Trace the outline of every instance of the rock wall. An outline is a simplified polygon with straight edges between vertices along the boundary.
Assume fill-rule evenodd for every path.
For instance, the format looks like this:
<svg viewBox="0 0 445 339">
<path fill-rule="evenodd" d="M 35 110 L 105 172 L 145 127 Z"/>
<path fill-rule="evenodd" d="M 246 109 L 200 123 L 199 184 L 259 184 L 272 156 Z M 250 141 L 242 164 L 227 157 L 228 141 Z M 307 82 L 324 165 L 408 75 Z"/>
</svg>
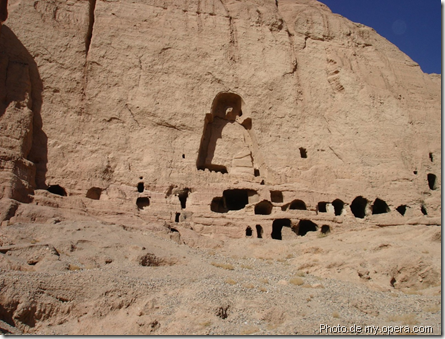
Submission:
<svg viewBox="0 0 445 339">
<path fill-rule="evenodd" d="M 168 221 L 177 227 L 187 227 L 206 235 L 240 237 L 263 228 L 263 237 L 278 237 L 277 229 L 292 230 L 291 235 L 304 233 L 301 220 L 315 221 L 318 229 L 363 221 L 372 224 L 440 224 L 441 208 L 441 95 L 441 75 L 424 74 L 416 63 L 372 29 L 334 14 L 324 5 L 314 0 L 187 0 L 86 1 L 82 0 L 9 0 L 9 20 L 1 27 L 0 50 L 1 198 L 1 220 L 48 216 L 29 205 L 72 210 L 97 216 L 123 216 L 141 218 L 146 222 Z"/>
</svg>

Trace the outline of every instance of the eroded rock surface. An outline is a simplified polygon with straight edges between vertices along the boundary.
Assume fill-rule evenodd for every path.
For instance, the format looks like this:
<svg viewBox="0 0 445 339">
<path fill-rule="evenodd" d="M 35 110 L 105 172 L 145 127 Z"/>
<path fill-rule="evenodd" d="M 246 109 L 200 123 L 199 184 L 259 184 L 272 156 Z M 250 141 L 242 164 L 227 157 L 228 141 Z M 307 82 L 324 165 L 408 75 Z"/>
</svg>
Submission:
<svg viewBox="0 0 445 339">
<path fill-rule="evenodd" d="M 2 30 L 2 99 L 3 199 L 79 210 L 97 215 L 137 214 L 145 220 L 162 219 L 173 223 L 178 214 L 188 213 L 187 221 L 206 234 L 223 234 L 239 238 L 244 232 L 234 220 L 253 217 L 254 201 L 271 200 L 271 191 L 281 192 L 283 200 L 273 204 L 271 215 L 260 220 L 266 237 L 271 237 L 273 220 L 289 217 L 296 226 L 300 215 L 286 213 L 285 205 L 299 198 L 307 205 L 307 218 L 341 223 L 346 218 L 365 219 L 373 223 L 403 224 L 410 218 L 440 217 L 440 75 L 424 74 L 418 65 L 370 28 L 331 13 L 327 7 L 315 1 L 280 1 L 278 6 L 272 1 L 136 1 L 132 3 L 93 1 L 38 1 L 31 3 L 16 0 L 9 3 L 9 20 Z M 217 215 L 210 204 L 227 189 L 252 190 L 258 194 L 240 212 Z M 167 194 L 170 186 L 190 189 L 186 209 L 177 198 Z M 319 208 L 319 203 L 331 203 L 336 200 L 343 202 L 344 208 L 339 213 Z M 371 209 L 376 198 L 388 205 L 384 220 Z M 354 213 L 350 208 L 357 197 L 366 199 L 361 212 Z M 50 192 L 68 196 L 63 203 L 41 191 L 50 188 Z M 9 203 L 3 202 L 2 220 L 10 219 Z M 405 206 L 406 214 L 396 210 Z M 136 202 L 145 199 L 142 207 Z"/>
<path fill-rule="evenodd" d="M 298 243 L 305 239 L 385 227 L 421 228 L 429 231 L 441 224 L 441 75 L 423 73 L 418 64 L 370 28 L 343 18 L 315 0 L 244 0 L 148 0 L 122 1 L 40 0 L 34 1 L 0 0 L 0 217 L 2 233 L 7 233 L 18 224 L 88 222 L 99 220 L 164 233 L 177 245 L 225 250 L 233 239 L 260 241 L 266 247 L 281 240 Z M 326 277 L 346 265 L 361 284 L 373 278 L 377 285 L 395 288 L 418 288 L 438 278 L 437 257 L 426 262 L 417 256 L 373 270 L 353 260 L 348 264 L 332 262 L 325 267 L 306 266 L 308 273 Z M 18 256 L 2 266 L 7 270 L 20 270 L 28 265 L 55 271 L 65 268 L 49 245 L 48 253 L 42 246 L 5 250 Z M 30 328 L 25 310 L 32 309 L 40 315 L 32 321 L 43 321 L 44 310 L 33 304 L 17 306 L 25 301 L 4 301 L 9 327 L 17 320 Z M 154 332 L 160 328 L 157 318 L 140 325 Z M 380 254 L 380 243 L 368 250 Z M 34 251 L 25 265 L 22 261 L 29 251 Z M 274 315 L 262 314 L 263 319 L 275 319 Z M 140 257 L 155 253 L 149 248 Z M 99 260 L 115 260 L 110 256 Z"/>
</svg>

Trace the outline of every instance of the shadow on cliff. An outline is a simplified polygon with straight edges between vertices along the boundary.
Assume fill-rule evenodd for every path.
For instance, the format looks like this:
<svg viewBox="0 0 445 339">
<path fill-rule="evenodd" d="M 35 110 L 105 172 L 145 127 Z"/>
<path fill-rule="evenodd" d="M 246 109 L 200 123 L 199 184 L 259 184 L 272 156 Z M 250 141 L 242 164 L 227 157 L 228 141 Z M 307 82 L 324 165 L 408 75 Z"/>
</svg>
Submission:
<svg viewBox="0 0 445 339">
<path fill-rule="evenodd" d="M 2 117 L 10 103 L 14 101 L 20 102 L 26 101 L 26 97 L 30 95 L 31 101 L 28 100 L 28 106 L 33 113 L 32 140 L 32 145 L 27 157 L 28 160 L 34 163 L 36 167 L 35 188 L 46 188 L 47 156 L 47 136 L 42 128 L 43 124 L 41 114 L 43 85 L 36 62 L 30 53 L 8 26 L 2 25 L 0 28 L 0 71 L 5 71 L 2 77 L 0 73 L 0 78 L 4 77 L 5 82 L 0 85 L 0 96 L 3 101 L 0 106 L 0 118 Z M 33 187 L 34 183 L 30 182 Z"/>
</svg>

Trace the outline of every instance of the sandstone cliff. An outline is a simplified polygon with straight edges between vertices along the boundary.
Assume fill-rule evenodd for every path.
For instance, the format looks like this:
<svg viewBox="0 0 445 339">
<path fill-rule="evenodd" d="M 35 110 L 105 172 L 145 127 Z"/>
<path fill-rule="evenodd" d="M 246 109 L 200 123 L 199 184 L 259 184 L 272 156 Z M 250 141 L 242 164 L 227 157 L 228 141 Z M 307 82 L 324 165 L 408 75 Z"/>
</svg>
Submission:
<svg viewBox="0 0 445 339">
<path fill-rule="evenodd" d="M 277 228 L 290 226 L 297 235 L 300 220 L 315 222 L 308 230 L 320 229 L 322 222 L 330 227 L 363 220 L 372 224 L 440 224 L 441 126 L 440 75 L 424 74 L 416 63 L 372 29 L 334 14 L 324 5 L 314 0 L 248 0 L 150 0 L 122 1 L 42 0 L 36 1 L 10 0 L 8 21 L 1 27 L 0 43 L 1 205 L 1 219 L 11 221 L 44 219 L 55 215 L 57 209 L 99 216 L 136 216 L 150 222 L 175 222 L 202 234 L 241 237 L 259 225 L 265 237 L 273 237 L 275 219 L 283 220 Z"/>
<path fill-rule="evenodd" d="M 441 138 L 441 75 L 424 74 L 418 65 L 372 29 L 334 14 L 324 5 L 314 0 L 9 0 L 0 0 L 0 334 L 320 334 L 320 324 L 407 326 L 421 325 L 441 334 L 441 229 Z"/>
</svg>

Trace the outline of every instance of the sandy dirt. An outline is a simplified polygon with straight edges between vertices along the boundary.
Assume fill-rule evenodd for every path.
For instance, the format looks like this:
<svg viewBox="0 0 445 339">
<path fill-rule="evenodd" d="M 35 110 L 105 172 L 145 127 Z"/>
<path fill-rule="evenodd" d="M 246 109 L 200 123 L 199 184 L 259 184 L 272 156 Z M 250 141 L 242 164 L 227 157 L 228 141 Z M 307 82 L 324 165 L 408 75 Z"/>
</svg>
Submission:
<svg viewBox="0 0 445 339">
<path fill-rule="evenodd" d="M 61 221 L 56 219 L 44 224 L 15 224 L 1 228 L 0 267 L 0 327 L 3 333 L 94 335 L 157 334 L 217 334 L 221 335 L 240 334 L 320 334 L 320 325 L 332 326 L 343 325 L 349 331 L 351 326 L 380 326 L 408 326 L 411 331 L 422 328 L 437 334 L 441 333 L 441 229 L 433 226 L 364 227 L 353 225 L 347 230 L 328 233 L 309 232 L 306 236 L 284 241 L 265 239 L 218 240 L 197 236 L 193 247 L 183 244 L 180 233 L 166 229 L 151 230 L 146 226 L 140 228 L 102 221 Z"/>
</svg>

